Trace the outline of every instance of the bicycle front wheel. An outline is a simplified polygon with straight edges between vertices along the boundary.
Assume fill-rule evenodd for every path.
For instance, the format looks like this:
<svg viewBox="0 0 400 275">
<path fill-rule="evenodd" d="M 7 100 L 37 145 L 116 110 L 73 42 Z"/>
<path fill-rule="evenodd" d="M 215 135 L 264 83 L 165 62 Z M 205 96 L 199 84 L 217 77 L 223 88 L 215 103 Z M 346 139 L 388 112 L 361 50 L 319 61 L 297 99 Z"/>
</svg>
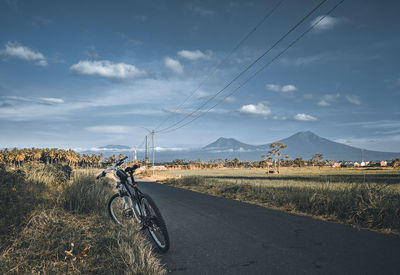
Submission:
<svg viewBox="0 0 400 275">
<path fill-rule="evenodd" d="M 122 225 L 125 224 L 131 224 L 135 223 L 140 224 L 141 222 L 141 215 L 140 208 L 136 201 L 131 199 L 131 197 L 127 195 L 121 196 L 117 193 L 111 197 L 108 204 L 108 208 L 109 214 L 113 220 L 115 222 Z"/>
<path fill-rule="evenodd" d="M 141 207 L 144 220 L 151 237 L 158 248 L 161 252 L 165 252 L 169 250 L 170 244 L 169 237 L 165 223 L 163 218 L 159 210 L 154 202 L 150 196 L 146 194 L 144 194 L 141 200 Z"/>
</svg>

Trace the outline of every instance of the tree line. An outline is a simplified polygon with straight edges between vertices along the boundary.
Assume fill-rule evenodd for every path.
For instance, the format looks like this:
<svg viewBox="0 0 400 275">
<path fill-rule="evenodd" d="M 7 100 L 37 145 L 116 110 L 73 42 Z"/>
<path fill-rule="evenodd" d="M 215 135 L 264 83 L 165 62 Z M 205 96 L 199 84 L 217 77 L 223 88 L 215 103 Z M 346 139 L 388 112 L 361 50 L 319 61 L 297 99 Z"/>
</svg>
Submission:
<svg viewBox="0 0 400 275">
<path fill-rule="evenodd" d="M 103 167 L 112 164 L 116 159 L 115 155 L 105 158 L 103 154 L 80 154 L 70 149 L 69 150 L 50 148 L 29 148 L 19 149 L 15 148 L 11 150 L 8 149 L 0 150 L 0 164 L 8 165 L 14 167 L 20 166 L 26 163 L 34 163 L 57 164 L 68 165 L 72 167 Z M 118 157 L 120 159 L 124 157 L 121 153 Z"/>
</svg>

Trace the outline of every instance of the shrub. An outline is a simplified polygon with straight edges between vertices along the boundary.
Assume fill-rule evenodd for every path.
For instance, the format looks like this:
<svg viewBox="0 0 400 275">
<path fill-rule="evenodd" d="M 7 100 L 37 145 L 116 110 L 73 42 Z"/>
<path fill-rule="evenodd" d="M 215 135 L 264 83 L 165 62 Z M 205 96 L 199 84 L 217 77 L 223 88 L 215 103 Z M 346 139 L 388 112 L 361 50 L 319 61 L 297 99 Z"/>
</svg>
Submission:
<svg viewBox="0 0 400 275">
<path fill-rule="evenodd" d="M 159 261 L 152 253 L 151 248 L 136 228 L 129 228 L 119 227 L 96 216 L 73 215 L 61 209 L 47 209 L 49 210 L 34 211 L 20 234 L 13 243 L 0 257 L 0 271 L 3 275 L 7 273 L 26 274 L 30 273 L 47 274 L 165 274 L 165 271 Z"/>
<path fill-rule="evenodd" d="M 84 213 L 88 214 L 93 212 L 102 213 L 106 210 L 108 200 L 110 196 L 111 186 L 104 181 L 97 182 L 93 173 L 86 173 L 83 172 L 75 174 L 69 183 L 65 184 L 62 192 L 63 206 L 65 209 L 70 211 L 73 213 Z"/>
<path fill-rule="evenodd" d="M 25 172 L 21 170 L 12 170 L 10 171 L 6 170 L 4 166 L 0 166 L 0 207 L 1 211 L 0 220 L 0 239 L 1 243 L 0 250 L 1 252 L 2 247 L 6 245 L 10 234 L 12 233 L 14 228 L 19 227 L 26 218 L 30 211 L 31 211 L 40 205 L 45 201 L 45 193 L 46 189 L 43 183 L 32 181 L 27 181 Z"/>
</svg>

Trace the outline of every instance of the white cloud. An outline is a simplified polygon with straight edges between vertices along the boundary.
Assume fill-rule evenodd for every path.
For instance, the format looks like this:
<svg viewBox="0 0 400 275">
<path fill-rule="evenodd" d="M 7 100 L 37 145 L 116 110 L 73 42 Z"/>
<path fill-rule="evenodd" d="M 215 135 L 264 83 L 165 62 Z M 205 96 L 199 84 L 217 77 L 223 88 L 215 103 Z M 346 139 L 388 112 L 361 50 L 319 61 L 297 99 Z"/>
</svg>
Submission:
<svg viewBox="0 0 400 275">
<path fill-rule="evenodd" d="M 272 84 L 268 84 L 267 83 L 266 88 L 271 91 L 280 92 L 281 88 L 281 86 L 279 85 Z"/>
<path fill-rule="evenodd" d="M 37 62 L 37 65 L 44 67 L 48 66 L 48 62 L 45 60 L 39 60 L 41 61 Z"/>
<path fill-rule="evenodd" d="M 326 107 L 331 105 L 332 104 L 328 101 L 324 99 L 321 99 L 318 103 L 319 106 Z"/>
<path fill-rule="evenodd" d="M 237 101 L 237 99 L 235 97 L 229 96 L 225 98 L 224 101 L 225 102 L 229 103 L 233 103 Z"/>
<path fill-rule="evenodd" d="M 41 101 L 52 104 L 59 104 L 64 103 L 64 100 L 60 98 L 39 98 Z"/>
<path fill-rule="evenodd" d="M 1 51 L 1 54 L 17 58 L 28 61 L 39 61 L 35 64 L 42 66 L 47 66 L 48 64 L 45 57 L 42 53 L 35 51 L 34 51 L 27 47 L 23 46 L 16 42 L 6 42 L 4 50 Z"/>
<path fill-rule="evenodd" d="M 297 90 L 297 88 L 293 85 L 286 85 L 282 87 L 281 92 L 286 93 L 292 92 Z"/>
<path fill-rule="evenodd" d="M 288 119 L 284 116 L 282 117 L 275 115 L 273 117 L 274 120 L 282 120 L 283 121 Z"/>
<path fill-rule="evenodd" d="M 317 119 L 317 118 L 307 114 L 301 113 L 298 114 L 294 116 L 294 120 L 301 121 L 316 121 Z"/>
<path fill-rule="evenodd" d="M 290 84 L 281 86 L 282 85 L 271 84 L 267 84 L 266 87 L 266 89 L 272 91 L 277 92 L 288 95 L 293 95 L 293 91 L 294 93 L 297 89 L 295 86 Z"/>
<path fill-rule="evenodd" d="M 324 95 L 318 103 L 319 106 L 324 107 L 331 106 L 333 102 L 335 102 L 340 96 L 340 94 L 326 94 L 328 95 Z"/>
<path fill-rule="evenodd" d="M 99 84 L 87 88 L 86 93 L 77 98 L 71 97 L 68 100 L 68 104 L 33 104 L 18 104 L 13 100 L 0 96 L 0 120 L 17 121 L 39 121 L 53 120 L 63 121 L 72 119 L 76 116 L 81 113 L 98 120 L 99 116 L 104 117 L 107 112 L 112 108 L 119 108 L 123 114 L 130 112 L 133 114 L 156 116 L 165 115 L 163 108 L 168 108 L 172 109 L 178 105 L 181 101 L 192 93 L 193 87 L 197 87 L 201 84 L 201 79 L 188 76 L 184 78 L 140 78 L 135 81 L 129 81 L 121 83 L 117 86 L 113 85 L 103 85 Z M 39 94 L 45 92 L 52 95 L 53 90 L 46 90 L 35 91 L 28 87 L 19 91 L 20 94 Z M 188 109 L 194 104 L 198 104 L 198 99 L 194 97 L 187 102 Z M 68 89 L 64 87 L 60 87 L 58 93 L 63 94 L 68 93 Z M 207 87 L 211 90 L 215 90 L 222 84 L 220 83 Z M 93 110 L 98 108 L 99 112 L 93 113 L 89 110 Z M 115 116 L 115 112 L 110 114 Z"/>
<path fill-rule="evenodd" d="M 17 102 L 21 103 L 19 102 L 35 103 L 52 105 L 53 104 L 59 104 L 64 103 L 64 100 L 60 98 L 38 98 L 30 97 L 10 96 L 3 96 L 4 100 L 1 100 L 5 103 L 8 103 L 13 105 L 13 103 Z"/>
<path fill-rule="evenodd" d="M 315 25 L 314 30 L 319 31 L 326 31 L 331 29 L 342 21 L 342 19 L 326 15 L 324 19 L 323 16 L 319 16 L 314 19 L 310 24 L 311 26 L 317 23 L 317 25 Z"/>
<path fill-rule="evenodd" d="M 122 125 L 98 125 L 96 126 L 92 126 L 85 128 L 87 131 L 95 133 L 112 134 L 126 134 L 132 132 L 133 129 L 130 127 Z"/>
<path fill-rule="evenodd" d="M 126 79 L 136 77 L 142 77 L 147 75 L 147 73 L 139 69 L 133 65 L 124 63 L 114 63 L 110 61 L 106 60 L 96 61 L 91 61 L 85 60 L 87 61 L 79 61 L 78 63 L 71 66 L 70 70 L 79 74 L 86 75 L 94 76 L 112 79 L 121 79 L 119 80 Z"/>
<path fill-rule="evenodd" d="M 345 98 L 351 103 L 357 105 L 361 105 L 361 101 L 358 96 L 352 95 L 346 95 Z"/>
<path fill-rule="evenodd" d="M 319 55 L 306 56 L 293 58 L 289 58 L 285 57 L 280 59 L 280 63 L 284 64 L 285 65 L 304 66 L 307 65 L 314 63 L 322 59 L 324 56 L 319 54 Z"/>
<path fill-rule="evenodd" d="M 182 74 L 184 71 L 183 65 L 177 60 L 171 58 L 167 56 L 164 60 L 164 64 L 165 66 L 173 71 L 178 74 Z"/>
<path fill-rule="evenodd" d="M 272 112 L 270 108 L 261 103 L 255 105 L 254 104 L 244 105 L 240 108 L 239 112 L 244 115 L 265 116 L 263 117 L 266 117 L 272 114 Z"/>
<path fill-rule="evenodd" d="M 182 50 L 177 53 L 177 54 L 179 57 L 193 61 L 201 59 L 210 59 L 210 53 L 206 54 L 199 50 L 191 51 L 186 50 Z"/>
<path fill-rule="evenodd" d="M 155 147 L 154 150 L 158 152 L 164 152 L 169 151 L 174 152 L 181 151 L 185 151 L 188 149 L 186 148 L 180 148 L 172 147 L 168 148 L 162 147 Z"/>
</svg>

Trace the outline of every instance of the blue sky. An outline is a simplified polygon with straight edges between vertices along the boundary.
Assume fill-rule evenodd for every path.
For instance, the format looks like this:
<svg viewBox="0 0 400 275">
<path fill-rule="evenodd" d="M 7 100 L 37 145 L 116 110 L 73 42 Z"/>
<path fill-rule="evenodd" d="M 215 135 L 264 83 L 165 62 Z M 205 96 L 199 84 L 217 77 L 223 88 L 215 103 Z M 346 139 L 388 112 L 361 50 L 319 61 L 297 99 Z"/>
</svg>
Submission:
<svg viewBox="0 0 400 275">
<path fill-rule="evenodd" d="M 109 144 L 140 145 L 147 132 L 137 126 L 153 129 L 166 119 L 159 129 L 170 125 L 194 110 L 223 87 L 274 43 L 306 14 L 321 1 L 311 0 L 286 0 L 229 59 L 218 67 L 214 74 L 210 74 L 235 46 L 279 1 L 22 1 L 0 0 L 0 147 L 33 147 L 89 148 Z M 369 149 L 400 152 L 400 68 L 399 3 L 395 1 L 346 1 L 283 55 L 230 97 L 221 99 L 256 70 L 274 57 L 313 23 L 335 5 L 338 1 L 328 0 L 300 26 L 241 78 L 207 106 L 211 106 L 220 100 L 220 104 L 203 116 L 177 131 L 156 134 L 156 145 L 162 147 L 195 147 L 205 145 L 220 137 L 232 137 L 250 144 L 261 144 L 281 139 L 297 132 L 310 130 L 321 136 L 355 146 Z M 176 108 L 204 82 L 201 88 L 176 112 Z"/>
</svg>

